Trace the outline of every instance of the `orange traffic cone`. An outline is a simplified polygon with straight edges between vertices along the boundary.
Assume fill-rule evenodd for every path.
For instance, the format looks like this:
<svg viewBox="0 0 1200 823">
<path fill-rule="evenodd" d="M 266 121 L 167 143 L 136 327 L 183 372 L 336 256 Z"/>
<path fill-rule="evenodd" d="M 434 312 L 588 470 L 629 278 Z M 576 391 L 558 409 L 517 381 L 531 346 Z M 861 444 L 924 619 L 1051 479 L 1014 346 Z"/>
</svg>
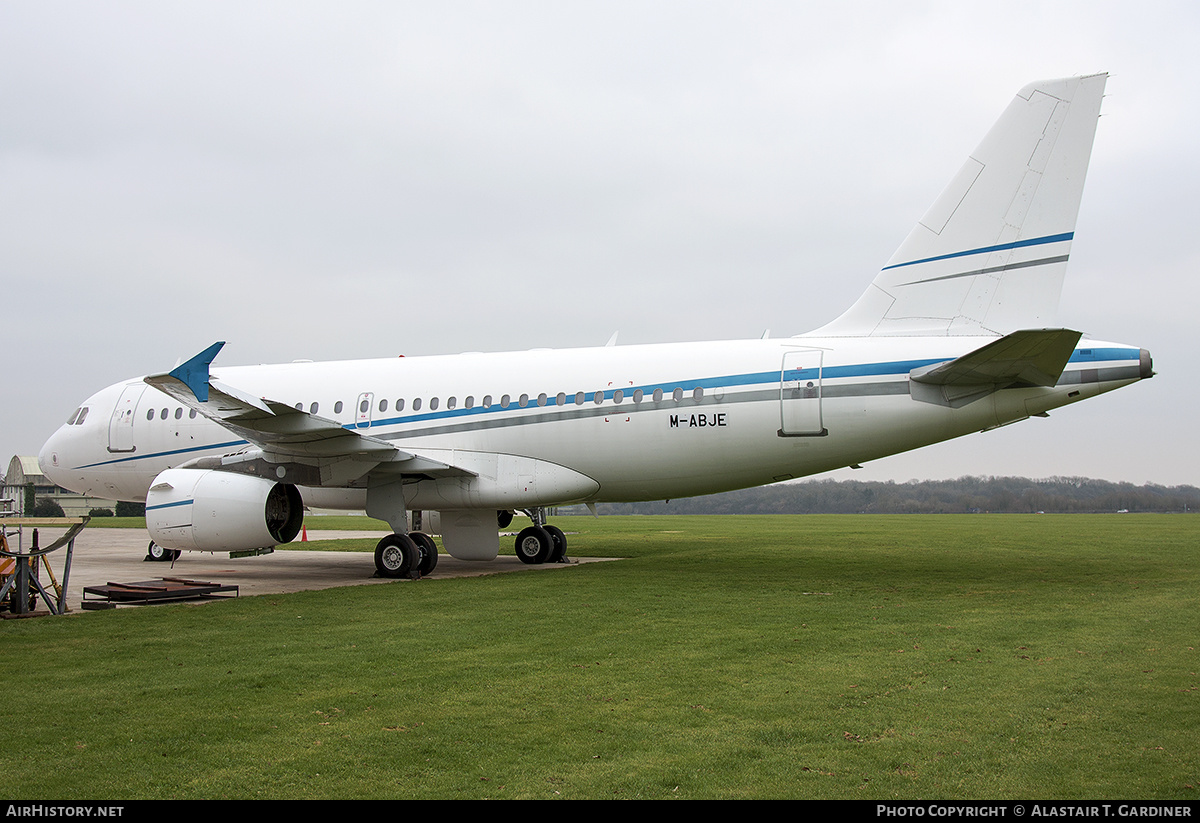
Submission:
<svg viewBox="0 0 1200 823">
<path fill-rule="evenodd" d="M 302 526 L 302 533 L 301 542 L 307 542 L 307 535 L 306 526 Z"/>
</svg>

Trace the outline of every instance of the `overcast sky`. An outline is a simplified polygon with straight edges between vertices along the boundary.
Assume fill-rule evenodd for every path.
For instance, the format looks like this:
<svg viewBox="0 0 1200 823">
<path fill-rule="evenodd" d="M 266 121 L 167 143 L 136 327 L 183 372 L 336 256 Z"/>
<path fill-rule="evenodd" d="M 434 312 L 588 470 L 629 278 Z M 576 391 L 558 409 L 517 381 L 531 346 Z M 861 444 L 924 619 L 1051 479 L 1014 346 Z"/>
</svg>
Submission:
<svg viewBox="0 0 1200 823">
<path fill-rule="evenodd" d="M 1187 2 L 624 2 L 72 2 L 0 0 L 0 278 L 5 352 L 0 409 L 0 455 L 31 454 L 87 395 L 120 379 L 168 369 L 217 340 L 227 340 L 220 364 L 602 345 L 617 330 L 621 344 L 792 335 L 820 326 L 854 302 L 1020 87 L 1035 79 L 1108 71 L 1110 75 L 1058 321 L 1097 338 L 1150 348 L 1158 377 L 1050 415 L 832 476 L 900 480 L 983 475 L 1079 475 L 1140 483 L 1200 484 L 1195 414 L 1200 404 L 1200 370 L 1190 352 L 1196 337 L 1200 103 L 1197 78 L 1200 6 Z"/>
</svg>

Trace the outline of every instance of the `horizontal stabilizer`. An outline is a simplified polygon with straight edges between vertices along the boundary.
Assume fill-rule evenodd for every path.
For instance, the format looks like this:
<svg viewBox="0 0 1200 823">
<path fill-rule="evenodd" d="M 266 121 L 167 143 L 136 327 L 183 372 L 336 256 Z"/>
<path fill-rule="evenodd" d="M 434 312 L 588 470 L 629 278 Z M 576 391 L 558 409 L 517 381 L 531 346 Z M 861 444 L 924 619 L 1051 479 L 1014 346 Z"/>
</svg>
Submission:
<svg viewBox="0 0 1200 823">
<path fill-rule="evenodd" d="M 1064 329 L 1019 330 L 951 361 L 915 369 L 910 373 L 912 393 L 915 399 L 958 407 L 1002 388 L 1027 387 L 1051 387 L 1058 382 L 1081 336 L 1080 332 Z"/>
</svg>

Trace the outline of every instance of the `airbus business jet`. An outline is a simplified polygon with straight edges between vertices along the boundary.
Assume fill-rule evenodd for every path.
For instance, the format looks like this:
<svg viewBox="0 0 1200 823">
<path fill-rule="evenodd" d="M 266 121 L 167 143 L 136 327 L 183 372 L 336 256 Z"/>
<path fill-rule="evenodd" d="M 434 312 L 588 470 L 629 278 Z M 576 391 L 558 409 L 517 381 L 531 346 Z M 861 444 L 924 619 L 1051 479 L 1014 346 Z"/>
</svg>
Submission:
<svg viewBox="0 0 1200 823">
<path fill-rule="evenodd" d="M 567 539 L 544 518 L 547 506 L 677 498 L 768 484 L 845 467 L 1036 416 L 1153 376 L 1150 353 L 1135 346 L 1083 339 L 1080 332 L 1053 325 L 1107 75 L 1036 82 L 1022 90 L 854 306 L 822 329 L 787 338 L 248 366 L 214 366 L 220 342 L 170 371 L 120 382 L 89 397 L 46 443 L 38 459 L 53 482 L 80 493 L 145 503 L 152 548 L 253 553 L 291 541 L 300 531 L 304 506 L 365 511 L 392 526 L 374 553 L 378 574 L 395 577 L 430 573 L 439 555 L 426 529 L 440 530 L 446 552 L 457 558 L 488 561 L 498 556 L 500 527 L 518 510 L 533 518 L 516 539 L 516 554 L 528 564 L 562 559 Z"/>
</svg>

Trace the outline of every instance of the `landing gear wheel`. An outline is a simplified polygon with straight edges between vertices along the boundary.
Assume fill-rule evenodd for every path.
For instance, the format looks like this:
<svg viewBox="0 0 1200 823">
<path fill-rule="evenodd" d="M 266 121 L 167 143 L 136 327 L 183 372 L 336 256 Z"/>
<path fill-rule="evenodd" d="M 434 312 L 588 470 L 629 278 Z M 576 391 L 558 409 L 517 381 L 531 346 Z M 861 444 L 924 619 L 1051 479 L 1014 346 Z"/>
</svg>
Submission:
<svg viewBox="0 0 1200 823">
<path fill-rule="evenodd" d="M 553 547 L 548 557 L 546 562 L 560 562 L 566 557 L 566 536 L 562 530 L 552 525 L 547 525 L 543 527 L 550 536 L 553 542 Z"/>
<path fill-rule="evenodd" d="M 171 550 L 165 549 L 159 546 L 152 540 L 148 546 L 147 555 L 145 560 L 155 562 L 171 562 L 178 558 L 181 554 L 180 550 Z"/>
<path fill-rule="evenodd" d="M 516 554 L 521 561 L 527 564 L 541 564 L 546 562 L 554 547 L 554 540 L 546 529 L 535 525 L 523 529 L 516 539 Z"/>
<path fill-rule="evenodd" d="M 438 553 L 436 545 L 432 537 L 422 532 L 410 532 L 409 536 L 417 546 L 419 557 L 416 567 L 421 576 L 427 576 L 436 568 L 438 561 Z"/>
<path fill-rule="evenodd" d="M 375 552 L 375 563 L 377 572 L 381 577 L 392 578 L 399 578 L 407 576 L 411 570 L 417 566 L 420 560 L 420 553 L 416 544 L 409 536 L 400 534 L 392 534 L 383 538 L 377 545 Z"/>
</svg>

